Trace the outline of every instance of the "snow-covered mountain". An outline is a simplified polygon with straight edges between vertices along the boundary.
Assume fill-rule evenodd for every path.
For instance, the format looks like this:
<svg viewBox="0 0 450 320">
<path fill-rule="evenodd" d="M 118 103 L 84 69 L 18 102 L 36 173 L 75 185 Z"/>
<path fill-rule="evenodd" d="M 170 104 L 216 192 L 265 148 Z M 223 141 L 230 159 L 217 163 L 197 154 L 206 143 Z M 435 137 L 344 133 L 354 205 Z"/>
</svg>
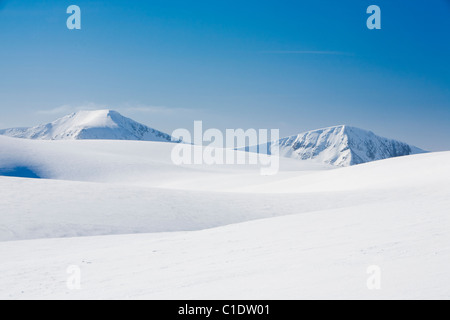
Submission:
<svg viewBox="0 0 450 320">
<path fill-rule="evenodd" d="M 0 130 L 0 135 L 4 135 L 12 137 L 21 138 L 45 140 L 67 140 L 90 139 L 119 140 L 130 140 L 161 141 L 168 142 L 175 141 L 170 135 L 146 126 L 123 116 L 116 111 L 108 110 L 99 110 L 95 111 L 80 111 L 66 116 L 51 123 L 30 128 L 16 128 Z"/>
<path fill-rule="evenodd" d="M 308 159 L 314 159 L 323 163 L 344 167 L 360 164 L 377 160 L 422 153 L 426 152 L 418 148 L 402 142 L 377 136 L 372 132 L 349 126 L 343 125 L 333 127 L 315 130 L 284 138 L 272 143 L 259 146 L 259 152 L 273 154 L 277 149 L 281 156 L 303 160 Z"/>
</svg>

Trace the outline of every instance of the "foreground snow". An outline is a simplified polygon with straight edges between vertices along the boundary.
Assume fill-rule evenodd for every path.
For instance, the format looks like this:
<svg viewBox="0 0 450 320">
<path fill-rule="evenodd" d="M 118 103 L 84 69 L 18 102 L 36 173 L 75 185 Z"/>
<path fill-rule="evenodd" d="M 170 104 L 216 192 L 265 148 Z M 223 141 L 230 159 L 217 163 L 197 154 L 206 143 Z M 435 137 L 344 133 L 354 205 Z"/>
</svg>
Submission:
<svg viewBox="0 0 450 320">
<path fill-rule="evenodd" d="M 0 265 L 0 298 L 15 299 L 31 298 L 92 299 L 145 299 L 300 299 L 325 298 L 388 299 L 393 298 L 414 299 L 449 298 L 450 276 L 448 269 L 450 263 L 449 208 L 449 192 L 421 198 L 419 189 L 409 200 L 392 199 L 381 202 L 262 220 L 201 231 L 166 234 L 133 235 L 9 242 L 0 243 L 0 254 L 2 258 Z M 381 291 L 371 291 L 366 288 L 367 268 L 372 265 L 380 266 L 382 272 Z M 67 269 L 71 264 L 81 267 L 81 290 L 72 291 L 66 288 Z"/>
<path fill-rule="evenodd" d="M 9 170 L 11 174 L 35 175 L 44 179 L 0 177 L 0 256 L 0 298 L 12 299 L 33 298 L 172 298 L 272 299 L 327 298 L 450 298 L 450 234 L 450 152 L 423 154 L 386 160 L 335 170 L 314 163 L 283 159 L 279 175 L 263 177 L 254 166 L 173 166 L 170 160 L 171 143 L 108 141 L 31 141 L 1 137 L 0 169 Z M 382 272 L 382 291 L 369 291 L 366 285 L 368 266 L 378 265 Z M 80 266 L 82 290 L 71 291 L 66 287 L 67 268 L 72 265 Z"/>
</svg>

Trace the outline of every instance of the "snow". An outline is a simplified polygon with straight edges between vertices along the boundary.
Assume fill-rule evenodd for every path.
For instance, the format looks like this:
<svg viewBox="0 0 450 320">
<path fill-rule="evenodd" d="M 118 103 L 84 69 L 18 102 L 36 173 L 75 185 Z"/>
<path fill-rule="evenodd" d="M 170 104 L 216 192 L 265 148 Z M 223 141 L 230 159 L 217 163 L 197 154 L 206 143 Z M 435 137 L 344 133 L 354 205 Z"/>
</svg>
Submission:
<svg viewBox="0 0 450 320">
<path fill-rule="evenodd" d="M 423 190 L 418 189 L 410 195 L 407 189 L 399 199 L 398 193 L 379 201 L 373 201 L 363 204 L 249 222 L 205 230 L 190 232 L 112 236 L 8 242 L 0 243 L 0 254 L 3 258 L 0 264 L 0 298 L 13 299 L 51 299 L 315 299 L 325 298 L 366 299 L 448 299 L 450 282 L 448 267 L 450 260 L 449 212 L 450 207 L 448 190 L 430 187 Z M 380 266 L 382 272 L 381 291 L 371 291 L 366 288 L 367 268 L 372 265 Z M 70 290 L 66 288 L 67 267 L 75 264 L 81 268 L 81 290 Z"/>
<path fill-rule="evenodd" d="M 377 136 L 372 132 L 350 126 L 342 125 L 307 132 L 257 146 L 260 153 L 265 154 L 270 154 L 277 150 L 282 157 L 304 160 L 314 160 L 319 163 L 342 167 L 395 157 L 424 153 L 425 151 L 402 142 Z M 80 111 L 61 118 L 51 123 L 30 128 L 16 128 L 0 130 L 0 134 L 10 137 L 43 140 L 132 140 L 145 141 L 181 142 L 167 134 L 151 128 L 125 117 L 113 110 L 97 110 L 95 111 Z M 256 149 L 247 147 L 239 149 L 243 151 L 252 151 Z"/>
<path fill-rule="evenodd" d="M 261 153 L 267 153 L 267 148 L 271 154 L 276 149 L 281 156 L 300 160 L 313 159 L 319 162 L 342 167 L 402 156 L 423 153 L 424 151 L 416 147 L 398 141 L 377 136 L 372 132 L 349 126 L 341 125 L 307 132 L 297 135 L 284 138 L 270 143 L 269 148 L 265 145 L 258 146 Z"/>
<path fill-rule="evenodd" d="M 110 141 L 98 140 L 52 141 L 17 139 L 0 136 L 0 168 L 11 171 L 17 168 L 25 168 L 36 176 L 45 179 L 53 179 L 92 182 L 113 183 L 123 185 L 128 185 L 177 189 L 232 191 L 235 187 L 238 180 L 240 186 L 257 184 L 274 180 L 284 177 L 290 177 L 292 172 L 300 174 L 306 174 L 319 170 L 330 169 L 330 167 L 310 161 L 298 161 L 291 159 L 283 159 L 280 163 L 280 174 L 272 177 L 260 175 L 260 167 L 256 165 L 189 165 L 175 166 L 172 161 L 171 155 L 174 145 L 170 143 L 139 141 Z M 247 159 L 248 154 L 244 152 L 236 152 L 237 156 Z M 184 148 L 202 148 L 196 146 L 186 145 L 180 145 Z"/>
<path fill-rule="evenodd" d="M 450 152 L 428 153 L 395 158 L 342 168 L 288 158 L 282 159 L 279 175 L 261 177 L 258 166 L 247 165 L 231 166 L 173 166 L 170 156 L 173 144 L 160 142 L 71 140 L 57 141 L 31 140 L 0 137 L 0 175 L 0 188 L 0 298 L 7 299 L 252 299 L 334 299 L 449 299 L 450 233 Z M 68 290 L 66 269 L 73 264 L 81 268 L 81 290 Z M 381 268 L 381 290 L 368 290 L 366 269 L 374 264 Z M 237 151 L 237 156 L 244 157 L 246 153 Z M 200 148 L 185 144 L 184 148 Z"/>
<path fill-rule="evenodd" d="M 16 128 L 0 130 L 0 135 L 4 135 L 19 138 L 50 140 L 98 139 L 119 140 L 170 141 L 173 139 L 167 134 L 148 127 L 128 118 L 124 117 L 115 111 L 109 110 L 97 110 L 95 111 L 80 111 L 61 118 L 51 123 L 30 128 Z"/>
</svg>

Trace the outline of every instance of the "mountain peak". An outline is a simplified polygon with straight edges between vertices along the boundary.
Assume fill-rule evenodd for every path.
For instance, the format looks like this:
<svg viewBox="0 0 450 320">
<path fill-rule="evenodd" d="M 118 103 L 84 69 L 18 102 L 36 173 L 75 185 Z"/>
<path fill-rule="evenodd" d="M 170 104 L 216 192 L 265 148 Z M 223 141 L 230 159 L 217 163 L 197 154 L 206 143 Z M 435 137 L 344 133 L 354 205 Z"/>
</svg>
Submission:
<svg viewBox="0 0 450 320">
<path fill-rule="evenodd" d="M 337 166 L 349 166 L 373 161 L 426 152 L 418 148 L 399 141 L 381 137 L 370 131 L 346 125 L 340 125 L 331 127 L 319 129 L 284 138 L 271 143 L 270 149 L 277 147 L 281 155 L 285 157 L 295 158 L 304 160 L 309 159 L 313 159 L 325 163 Z"/>
<path fill-rule="evenodd" d="M 52 123 L 60 122 L 64 119 L 68 120 L 70 119 L 72 123 L 71 124 L 75 126 L 85 127 L 110 126 L 114 126 L 115 124 L 113 117 L 122 117 L 120 114 L 112 110 L 106 109 L 101 110 L 87 111 L 81 111 L 75 112 L 57 120 Z"/>
<path fill-rule="evenodd" d="M 146 126 L 123 116 L 119 112 L 109 109 L 102 109 L 104 110 L 80 111 L 73 113 L 47 124 L 29 128 L 17 128 L 0 130 L 0 134 L 20 138 L 47 140 L 68 140 L 91 139 L 120 140 L 132 140 L 161 141 L 168 142 L 175 141 L 170 135 Z"/>
</svg>

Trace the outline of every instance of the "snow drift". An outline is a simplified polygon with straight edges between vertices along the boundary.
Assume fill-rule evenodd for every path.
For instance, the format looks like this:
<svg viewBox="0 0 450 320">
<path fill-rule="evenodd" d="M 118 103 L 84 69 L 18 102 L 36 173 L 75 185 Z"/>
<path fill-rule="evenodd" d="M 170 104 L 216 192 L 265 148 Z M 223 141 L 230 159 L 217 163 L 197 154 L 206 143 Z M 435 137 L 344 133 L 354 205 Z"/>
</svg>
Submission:
<svg viewBox="0 0 450 320">
<path fill-rule="evenodd" d="M 172 163 L 170 157 L 173 144 L 157 142 L 125 141 L 38 141 L 0 137 L 0 169 L 10 173 L 0 178 L 1 197 L 0 202 L 0 240 L 7 240 L 134 233 L 198 230 L 258 219 L 361 205 L 367 203 L 379 203 L 391 198 L 404 199 L 405 204 L 428 188 L 440 188 L 436 194 L 449 192 L 450 170 L 449 153 L 431 153 L 385 160 L 352 167 L 334 169 L 306 161 L 283 159 L 279 174 L 272 176 L 261 176 L 258 166 L 246 165 L 221 166 L 195 165 L 177 166 Z M 28 175 L 36 176 L 42 179 L 18 179 Z M 441 201 L 437 201 L 439 207 L 448 208 Z M 238 156 L 245 156 L 245 152 L 236 152 Z M 197 146 L 183 145 L 187 148 L 198 148 Z"/>
<path fill-rule="evenodd" d="M 198 190 L 189 183 L 179 190 L 114 183 L 98 183 L 0 177 L 0 240 L 41 239 L 36 240 L 0 242 L 0 299 L 309 299 L 448 299 L 450 254 L 450 151 L 403 157 L 332 170 L 301 172 L 292 171 L 276 176 L 277 181 L 265 184 L 250 171 L 246 176 L 249 193 L 239 191 L 244 181 L 233 174 L 226 180 L 202 167 L 191 168 L 197 174 L 188 178 L 193 182 L 198 178 L 206 187 L 229 188 L 229 192 Z M 27 141 L 41 149 L 48 143 L 58 143 L 58 148 L 67 143 L 80 142 L 86 152 L 83 157 L 96 159 L 89 149 L 104 153 L 111 145 L 98 150 L 102 141 Z M 367 269 L 374 264 L 381 269 L 382 290 L 368 290 L 366 283 L 368 278 Z M 66 269 L 74 264 L 81 269 L 81 290 L 68 290 Z M 110 143 L 122 148 L 129 143 L 128 150 L 137 144 L 168 145 L 159 143 L 115 141 Z M 85 164 L 78 159 L 68 165 L 75 176 L 77 167 L 87 175 Z M 147 170 L 147 176 L 158 180 L 158 170 Z M 149 166 L 166 170 L 159 162 L 152 162 Z M 186 182 L 186 175 L 172 178 Z M 132 158 L 123 158 L 124 165 Z M 133 157 L 140 158 L 136 150 Z"/>
</svg>

